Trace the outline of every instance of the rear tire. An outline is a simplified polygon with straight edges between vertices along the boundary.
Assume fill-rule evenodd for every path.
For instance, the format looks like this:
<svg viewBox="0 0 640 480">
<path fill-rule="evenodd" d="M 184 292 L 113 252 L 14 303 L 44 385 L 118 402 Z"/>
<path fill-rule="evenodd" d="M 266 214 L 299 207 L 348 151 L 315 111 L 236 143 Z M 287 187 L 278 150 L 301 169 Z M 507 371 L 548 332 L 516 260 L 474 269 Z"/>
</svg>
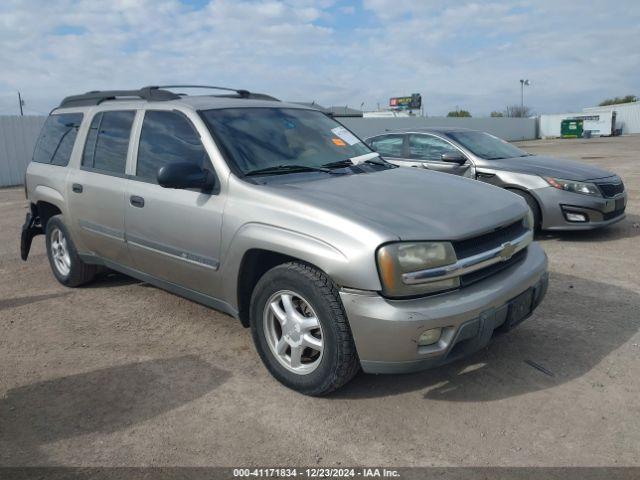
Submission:
<svg viewBox="0 0 640 480">
<path fill-rule="evenodd" d="M 541 230 L 541 223 L 542 219 L 541 210 L 539 205 L 536 199 L 530 194 L 521 190 L 515 189 L 508 189 L 513 193 L 518 195 L 524 199 L 527 203 L 533 214 L 534 224 L 534 228 L 537 232 Z"/>
<path fill-rule="evenodd" d="M 253 292 L 250 309 L 251 331 L 258 352 L 265 366 L 276 379 L 286 386 L 307 395 L 319 396 L 327 394 L 341 387 L 353 378 L 360 368 L 355 346 L 336 285 L 327 275 L 311 266 L 296 262 L 291 262 L 272 268 L 259 280 Z"/>
<path fill-rule="evenodd" d="M 60 283 L 69 287 L 78 287 L 91 281 L 99 271 L 99 267 L 97 266 L 84 263 L 80 258 L 72 239 L 62 219 L 62 215 L 57 215 L 50 218 L 46 225 L 46 246 L 47 254 L 53 274 Z"/>
</svg>

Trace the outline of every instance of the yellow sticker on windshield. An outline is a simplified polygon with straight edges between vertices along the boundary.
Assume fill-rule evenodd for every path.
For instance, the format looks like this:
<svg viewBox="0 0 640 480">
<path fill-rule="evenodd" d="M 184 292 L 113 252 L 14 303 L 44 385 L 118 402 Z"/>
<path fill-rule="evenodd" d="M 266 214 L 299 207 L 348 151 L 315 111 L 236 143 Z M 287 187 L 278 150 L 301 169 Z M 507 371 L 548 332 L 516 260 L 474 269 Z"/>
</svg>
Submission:
<svg viewBox="0 0 640 480">
<path fill-rule="evenodd" d="M 343 147 L 347 145 L 346 144 L 342 139 L 336 138 L 332 138 L 332 142 L 337 146 Z"/>
</svg>

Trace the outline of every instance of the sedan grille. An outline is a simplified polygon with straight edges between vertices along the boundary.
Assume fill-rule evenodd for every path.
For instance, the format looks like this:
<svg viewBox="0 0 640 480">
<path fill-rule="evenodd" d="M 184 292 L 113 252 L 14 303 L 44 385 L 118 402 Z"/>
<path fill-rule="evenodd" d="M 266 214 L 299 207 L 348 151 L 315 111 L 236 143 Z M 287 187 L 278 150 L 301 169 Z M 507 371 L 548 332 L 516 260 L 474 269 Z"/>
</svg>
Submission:
<svg viewBox="0 0 640 480">
<path fill-rule="evenodd" d="M 624 192 L 624 185 L 621 180 L 617 183 L 596 183 L 605 198 L 610 198 L 620 194 Z"/>
</svg>

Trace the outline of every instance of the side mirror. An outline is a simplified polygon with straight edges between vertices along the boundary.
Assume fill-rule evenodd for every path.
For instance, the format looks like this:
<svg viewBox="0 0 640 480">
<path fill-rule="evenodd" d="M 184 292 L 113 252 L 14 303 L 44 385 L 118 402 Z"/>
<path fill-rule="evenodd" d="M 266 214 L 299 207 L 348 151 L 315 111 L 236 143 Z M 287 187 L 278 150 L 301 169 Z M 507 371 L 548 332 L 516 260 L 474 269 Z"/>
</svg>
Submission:
<svg viewBox="0 0 640 480">
<path fill-rule="evenodd" d="M 458 152 L 454 153 L 446 153 L 441 155 L 441 160 L 445 162 L 457 163 L 458 165 L 462 165 L 466 163 L 467 159 L 466 158 L 462 153 Z"/>
<path fill-rule="evenodd" d="M 198 188 L 204 190 L 211 190 L 215 184 L 215 177 L 211 172 L 204 170 L 197 165 L 189 162 L 176 162 L 165 165 L 158 170 L 157 177 L 158 184 L 165 188 L 181 189 L 194 188 Z"/>
</svg>

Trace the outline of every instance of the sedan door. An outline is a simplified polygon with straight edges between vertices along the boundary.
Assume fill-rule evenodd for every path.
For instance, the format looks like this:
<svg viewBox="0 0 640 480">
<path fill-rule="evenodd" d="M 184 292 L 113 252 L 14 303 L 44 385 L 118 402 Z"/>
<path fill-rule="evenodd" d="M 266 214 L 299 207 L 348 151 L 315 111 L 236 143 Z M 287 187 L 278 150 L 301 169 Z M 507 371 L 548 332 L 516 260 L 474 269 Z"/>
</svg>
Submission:
<svg viewBox="0 0 640 480">
<path fill-rule="evenodd" d="M 128 183 L 125 205 L 125 225 L 127 242 L 136 269 L 155 278 L 193 291 L 215 296 L 218 277 L 220 242 L 224 197 L 215 191 L 206 192 L 196 189 L 178 189 L 164 188 L 157 183 L 157 172 L 162 166 L 177 162 L 190 162 L 213 173 L 213 168 L 199 134 L 189 119 L 182 112 L 166 110 L 147 110 L 144 115 L 139 136 L 136 164 Z"/>
<path fill-rule="evenodd" d="M 429 134 L 413 133 L 408 135 L 408 154 L 410 161 L 415 162 L 420 162 L 421 166 L 428 169 L 472 178 L 474 177 L 474 170 L 473 165 L 463 152 L 445 139 Z"/>
<path fill-rule="evenodd" d="M 371 148 L 380 154 L 383 158 L 391 163 L 403 166 L 419 166 L 419 162 L 414 165 L 411 165 L 407 158 L 406 138 L 406 134 L 386 134 L 370 138 L 367 142 Z"/>
</svg>

